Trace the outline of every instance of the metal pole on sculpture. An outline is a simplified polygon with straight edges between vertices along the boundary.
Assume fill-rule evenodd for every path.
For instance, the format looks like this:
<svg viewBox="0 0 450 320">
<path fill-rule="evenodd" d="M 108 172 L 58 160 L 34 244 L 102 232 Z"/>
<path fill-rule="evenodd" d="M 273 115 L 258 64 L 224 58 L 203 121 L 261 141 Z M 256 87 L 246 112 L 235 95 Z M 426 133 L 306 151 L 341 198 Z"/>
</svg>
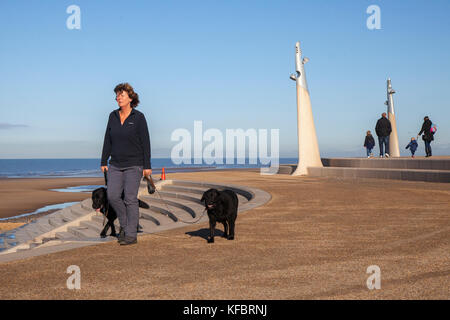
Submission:
<svg viewBox="0 0 450 320">
<path fill-rule="evenodd" d="M 391 84 L 391 80 L 392 79 L 388 78 L 387 83 L 387 100 L 385 104 L 387 105 L 388 117 L 391 123 L 392 132 L 391 132 L 389 140 L 389 152 L 388 152 L 391 157 L 400 157 L 399 145 L 398 136 L 394 106 L 393 96 L 396 92 L 392 88 Z"/>
<path fill-rule="evenodd" d="M 300 42 L 297 42 L 295 47 L 296 49 L 296 74 L 293 74 L 289 77 L 296 82 L 297 93 L 298 129 L 298 152 L 299 160 L 297 168 L 292 175 L 308 175 L 307 167 L 322 167 L 315 126 L 312 111 L 310 97 L 306 80 L 306 75 L 304 69 L 304 65 L 310 60 L 306 58 L 301 59 L 302 51 L 301 53 Z"/>
</svg>

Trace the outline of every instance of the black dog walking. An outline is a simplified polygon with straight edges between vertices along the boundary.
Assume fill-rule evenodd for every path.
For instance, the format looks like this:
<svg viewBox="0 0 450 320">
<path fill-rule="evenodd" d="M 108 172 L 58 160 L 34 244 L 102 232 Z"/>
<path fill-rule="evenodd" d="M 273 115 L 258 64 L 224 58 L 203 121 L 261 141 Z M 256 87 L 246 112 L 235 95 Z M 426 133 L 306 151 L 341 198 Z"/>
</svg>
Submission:
<svg viewBox="0 0 450 320">
<path fill-rule="evenodd" d="M 210 236 L 207 243 L 214 243 L 214 237 L 216 222 L 221 222 L 224 226 L 224 237 L 230 240 L 234 240 L 235 230 L 235 222 L 237 217 L 238 205 L 238 199 L 236 193 L 231 190 L 218 191 L 217 189 L 210 189 L 205 191 L 200 201 L 204 203 L 208 213 L 210 228 Z"/>
<path fill-rule="evenodd" d="M 107 236 L 107 232 L 111 227 L 111 232 L 110 236 L 117 237 L 116 231 L 114 223 L 117 218 L 117 214 L 113 207 L 109 205 L 107 194 L 107 190 L 104 186 L 96 189 L 92 193 L 92 208 L 98 212 L 102 213 L 107 221 L 106 220 L 106 224 L 100 234 L 103 239 Z M 147 209 L 150 208 L 148 204 L 138 199 L 139 203 L 139 207 Z M 105 170 L 104 174 L 105 178 L 105 186 L 107 186 L 107 176 Z M 142 228 L 138 223 L 137 233 Z M 122 199 L 124 198 L 124 194 L 122 194 Z"/>
</svg>

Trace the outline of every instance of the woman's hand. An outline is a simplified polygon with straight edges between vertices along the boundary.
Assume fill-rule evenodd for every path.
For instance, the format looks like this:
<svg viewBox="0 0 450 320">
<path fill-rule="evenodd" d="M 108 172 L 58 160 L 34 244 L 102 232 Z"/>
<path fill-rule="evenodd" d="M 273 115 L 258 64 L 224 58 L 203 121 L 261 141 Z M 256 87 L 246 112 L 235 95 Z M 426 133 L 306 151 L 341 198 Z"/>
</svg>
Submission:
<svg viewBox="0 0 450 320">
<path fill-rule="evenodd" d="M 103 172 L 108 171 L 108 166 L 101 166 L 101 171 Z"/>
<path fill-rule="evenodd" d="M 143 172 L 143 176 L 150 176 L 152 173 L 152 169 L 144 169 Z"/>
</svg>

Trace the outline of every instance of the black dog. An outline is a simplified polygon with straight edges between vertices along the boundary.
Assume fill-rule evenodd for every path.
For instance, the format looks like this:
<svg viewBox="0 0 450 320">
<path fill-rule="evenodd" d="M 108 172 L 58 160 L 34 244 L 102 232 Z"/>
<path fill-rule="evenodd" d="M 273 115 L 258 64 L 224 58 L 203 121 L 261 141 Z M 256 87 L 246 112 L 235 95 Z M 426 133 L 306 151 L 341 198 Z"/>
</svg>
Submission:
<svg viewBox="0 0 450 320">
<path fill-rule="evenodd" d="M 96 189 L 92 192 L 92 208 L 106 216 L 107 220 L 108 220 L 103 230 L 101 231 L 100 236 L 104 239 L 110 226 L 111 228 L 111 232 L 110 236 L 118 237 L 117 236 L 115 228 L 114 223 L 117 217 L 117 213 L 115 211 L 111 205 L 110 207 L 107 197 L 107 191 L 105 187 L 101 187 Z M 148 204 L 140 200 L 139 201 L 139 207 L 147 209 L 150 208 Z M 141 227 L 138 223 L 138 232 Z M 124 197 L 124 193 L 122 193 L 122 200 Z"/>
<path fill-rule="evenodd" d="M 238 205 L 238 199 L 235 192 L 230 190 L 219 191 L 216 189 L 209 189 L 203 193 L 201 200 L 205 205 L 208 214 L 210 226 L 210 236 L 207 243 L 214 243 L 214 234 L 216 222 L 221 222 L 224 226 L 224 237 L 230 240 L 234 240 L 235 221 L 237 217 Z"/>
</svg>

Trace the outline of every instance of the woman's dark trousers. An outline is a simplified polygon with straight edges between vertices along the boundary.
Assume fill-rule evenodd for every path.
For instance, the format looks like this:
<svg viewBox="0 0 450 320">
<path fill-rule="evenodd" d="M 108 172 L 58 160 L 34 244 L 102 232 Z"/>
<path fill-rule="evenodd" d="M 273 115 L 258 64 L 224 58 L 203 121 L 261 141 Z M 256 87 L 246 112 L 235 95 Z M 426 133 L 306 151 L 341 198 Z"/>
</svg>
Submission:
<svg viewBox="0 0 450 320">
<path fill-rule="evenodd" d="M 427 156 L 432 156 L 431 143 L 431 141 L 424 140 L 425 146 L 425 151 Z"/>
<path fill-rule="evenodd" d="M 139 219 L 139 204 L 137 196 L 140 183 L 143 173 L 143 166 L 135 166 L 124 168 L 120 168 L 110 165 L 107 174 L 108 181 L 107 192 L 109 204 L 116 210 L 120 225 L 124 230 L 126 239 L 133 240 L 137 238 L 137 230 Z M 121 198 L 123 191 L 124 193 L 124 199 Z"/>
</svg>

